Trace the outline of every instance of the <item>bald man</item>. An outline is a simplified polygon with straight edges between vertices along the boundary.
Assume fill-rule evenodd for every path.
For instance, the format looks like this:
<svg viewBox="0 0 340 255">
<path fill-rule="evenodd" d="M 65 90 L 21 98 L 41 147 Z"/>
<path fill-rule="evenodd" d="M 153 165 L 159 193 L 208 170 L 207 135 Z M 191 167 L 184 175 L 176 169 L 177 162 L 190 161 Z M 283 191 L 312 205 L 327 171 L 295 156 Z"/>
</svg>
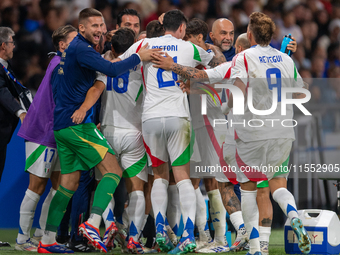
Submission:
<svg viewBox="0 0 340 255">
<path fill-rule="evenodd" d="M 233 23 L 229 20 L 225 18 L 220 18 L 222 19 L 218 19 L 213 23 L 212 30 L 209 34 L 207 38 L 206 42 L 218 46 L 224 55 L 227 61 L 231 61 L 232 59 L 235 55 L 235 48 L 233 47 L 234 39 L 234 27 Z"/>
</svg>

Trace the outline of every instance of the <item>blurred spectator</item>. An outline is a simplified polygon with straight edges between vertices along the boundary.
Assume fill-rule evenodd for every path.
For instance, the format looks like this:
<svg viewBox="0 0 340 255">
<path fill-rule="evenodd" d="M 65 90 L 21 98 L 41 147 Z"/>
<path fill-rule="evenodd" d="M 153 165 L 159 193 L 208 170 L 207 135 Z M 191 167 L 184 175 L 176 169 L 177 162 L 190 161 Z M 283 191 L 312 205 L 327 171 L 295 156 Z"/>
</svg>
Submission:
<svg viewBox="0 0 340 255">
<path fill-rule="evenodd" d="M 340 46 L 339 42 L 335 43 L 334 43 L 329 46 L 327 52 L 327 57 L 328 55 L 325 65 L 325 70 L 324 77 L 330 77 L 328 72 L 331 66 L 332 67 L 339 67 L 340 65 Z"/>
<path fill-rule="evenodd" d="M 302 68 L 306 69 L 310 69 L 311 67 L 311 61 L 305 57 L 305 51 L 304 47 L 299 46 L 298 48 L 297 46 L 297 50 L 292 56 L 296 66 L 298 69 Z"/>
<path fill-rule="evenodd" d="M 149 22 L 153 20 L 157 20 L 160 15 L 170 10 L 175 9 L 175 6 L 171 4 L 172 3 L 168 0 L 159 0 L 158 2 L 158 6 L 156 11 L 152 13 L 145 19 L 144 23 L 144 27 L 146 27 L 146 26 Z"/>
<path fill-rule="evenodd" d="M 329 25 L 329 30 L 330 36 L 329 36 L 331 44 L 339 41 L 340 37 L 340 18 L 338 18 L 333 20 L 332 20 Z"/>
<path fill-rule="evenodd" d="M 325 66 L 325 59 L 319 56 L 314 56 L 312 60 L 312 67 L 311 69 L 312 73 L 312 77 L 315 78 L 322 78 L 324 76 Z"/>
<path fill-rule="evenodd" d="M 189 19 L 196 17 L 202 19 L 207 22 L 210 31 L 217 18 L 227 18 L 233 22 L 235 37 L 246 31 L 250 14 L 255 11 L 261 11 L 270 16 L 275 22 L 277 27 L 271 43 L 272 48 L 280 49 L 283 36 L 290 33 L 296 38 L 298 45 L 297 51 L 293 56 L 296 66 L 304 75 L 316 78 L 335 76 L 337 68 L 340 64 L 339 56 L 340 26 L 340 0 L 276 0 L 270 1 L 264 0 L 122 0 L 0 0 L 0 26 L 10 26 L 16 33 L 16 45 L 14 57 L 12 61 L 14 71 L 19 79 L 23 81 L 34 92 L 49 62 L 47 55 L 48 51 L 53 51 L 53 46 L 51 40 L 51 34 L 57 27 L 70 23 L 77 27 L 79 10 L 88 7 L 95 7 L 103 13 L 108 31 L 116 30 L 116 21 L 119 11 L 128 8 L 136 10 L 140 15 L 140 28 L 135 27 L 136 34 L 152 20 L 157 20 L 161 14 L 176 8 L 181 9 Z M 321 102 L 326 98 L 318 86 L 311 84 L 312 99 Z M 333 86 L 328 85 L 334 91 Z"/>
<path fill-rule="evenodd" d="M 193 0 L 192 3 L 193 11 L 195 19 L 196 18 L 200 18 L 198 19 L 204 20 L 206 19 L 206 15 L 208 10 L 208 6 L 209 4 L 208 0 Z"/>
<path fill-rule="evenodd" d="M 328 33 L 329 20 L 329 16 L 326 10 L 321 10 L 317 12 L 315 16 L 318 27 L 318 34 L 317 38 L 319 38 L 324 35 L 327 35 Z"/>
<path fill-rule="evenodd" d="M 302 44 L 305 49 L 305 54 L 307 58 L 311 58 L 312 57 L 312 53 L 316 46 L 317 41 L 316 40 L 318 32 L 318 27 L 316 23 L 308 21 L 309 22 L 304 22 L 302 26 L 303 41 Z"/>
<path fill-rule="evenodd" d="M 286 35 L 290 34 L 294 37 L 295 37 L 298 44 L 298 45 L 304 40 L 301 29 L 297 24 L 296 26 L 296 21 L 294 13 L 291 9 L 290 11 L 285 11 L 282 15 L 282 23 L 281 21 L 279 25 L 281 32 L 281 38 L 282 38 Z"/>
</svg>

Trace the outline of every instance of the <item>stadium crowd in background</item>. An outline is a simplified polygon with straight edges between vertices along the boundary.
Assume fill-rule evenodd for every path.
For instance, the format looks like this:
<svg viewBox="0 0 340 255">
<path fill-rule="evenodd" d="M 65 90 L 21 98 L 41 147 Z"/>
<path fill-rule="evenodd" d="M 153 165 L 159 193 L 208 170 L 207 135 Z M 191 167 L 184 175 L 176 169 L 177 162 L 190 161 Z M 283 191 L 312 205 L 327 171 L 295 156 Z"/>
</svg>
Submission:
<svg viewBox="0 0 340 255">
<path fill-rule="evenodd" d="M 329 1 L 321 0 L 295 0 L 287 1 L 277 0 L 271 1 L 261 0 L 235 0 L 231 1 L 223 0 L 216 1 L 210 0 L 161 0 L 157 1 L 147 0 L 87 0 L 83 1 L 77 0 L 32 0 L 26 1 L 14 0 L 3 0 L 0 4 L 0 26 L 7 26 L 14 29 L 16 45 L 14 57 L 12 63 L 14 71 L 18 77 L 34 94 L 38 88 L 50 60 L 47 53 L 55 51 L 52 43 L 51 36 L 54 30 L 63 25 L 70 24 L 77 27 L 77 16 L 81 9 L 88 7 L 94 7 L 103 13 L 108 31 L 116 29 L 117 14 L 124 8 L 131 8 L 137 10 L 141 18 L 141 32 L 150 21 L 157 19 L 159 15 L 175 8 L 182 10 L 188 19 L 199 18 L 207 22 L 210 30 L 213 22 L 218 18 L 225 17 L 231 20 L 235 27 L 235 39 L 240 34 L 246 32 L 250 14 L 255 11 L 261 11 L 270 16 L 277 26 L 271 45 L 279 50 L 283 36 L 290 33 L 296 38 L 298 45 L 298 50 L 292 57 L 303 78 L 340 78 L 340 52 L 339 48 L 340 26 L 340 1 L 336 0 Z M 340 85 L 332 82 L 318 82 L 314 80 L 310 86 L 312 94 L 312 103 L 340 103 Z M 328 113 L 323 118 L 324 130 L 329 131 L 339 130 L 339 125 L 332 114 Z"/>
<path fill-rule="evenodd" d="M 157 20 L 162 13 L 177 9 L 181 10 L 188 19 L 196 18 L 206 22 L 210 33 L 207 39 L 220 48 L 225 58 L 217 63 L 216 55 L 208 64 L 213 67 L 226 60 L 230 61 L 234 55 L 236 46 L 232 47 L 234 41 L 241 34 L 247 32 L 248 23 L 252 13 L 260 11 L 267 15 L 275 22 L 276 26 L 270 45 L 279 50 L 284 36 L 290 34 L 294 37 L 298 45 L 298 51 L 293 55 L 295 75 L 295 66 L 310 86 L 312 97 L 312 104 L 328 103 L 333 104 L 339 103 L 340 91 L 340 84 L 332 79 L 327 80 L 322 78 L 340 78 L 340 53 L 339 49 L 340 27 L 340 1 L 319 1 L 315 0 L 297 1 L 258 1 L 254 0 L 230 1 L 195 0 L 191 1 L 171 0 L 161 0 L 157 2 L 149 0 L 129 2 L 125 0 L 112 1 L 108 0 L 96 1 L 65 0 L 45 1 L 8 1 L 4 0 L 0 4 L 0 26 L 11 27 L 16 34 L 15 39 L 16 46 L 13 61 L 13 68 L 19 79 L 35 94 L 38 89 L 50 61 L 49 53 L 55 51 L 52 39 L 52 33 L 60 27 L 70 23 L 78 28 L 78 12 L 90 6 L 102 12 L 106 25 L 99 29 L 105 36 L 93 36 L 97 40 L 106 38 L 105 49 L 111 49 L 110 41 L 114 33 L 119 27 L 130 27 L 135 33 L 135 39 L 140 38 L 140 32 L 146 28 L 150 21 Z M 49 214 L 48 226 L 39 247 L 48 250 L 50 246 L 54 246 L 55 234 L 61 215 L 57 219 Z M 184 221 L 184 233 L 179 245 L 183 244 L 193 236 L 193 227 L 190 218 L 194 219 L 195 206 L 188 206 L 188 212 L 181 207 Z M 101 205 L 100 210 L 92 212 L 88 225 L 81 226 L 81 232 L 86 235 L 91 235 L 92 226 L 99 227 L 102 212 L 104 220 L 107 216 L 104 211 L 105 207 Z M 338 130 L 340 121 L 333 117 L 340 113 L 330 111 L 323 115 L 323 127 L 325 131 L 331 131 Z M 229 25 L 233 27 L 232 35 L 216 35 L 218 28 L 217 24 L 222 17 L 230 18 Z M 186 22 L 179 22 L 180 26 L 173 30 L 168 30 L 178 39 L 184 38 Z M 84 118 L 77 110 L 72 117 L 74 123 L 81 124 Z M 136 239 L 131 241 L 137 243 L 130 250 L 138 253 L 138 238 L 140 229 L 136 228 Z M 258 254 L 259 244 L 256 239 L 256 245 L 250 242 L 250 253 Z M 145 44 L 137 42 L 131 53 L 143 52 L 143 48 L 139 52 L 140 47 Z M 127 14 L 130 20 L 120 14 L 127 8 L 137 10 Z M 164 208 L 157 209 L 154 202 L 154 216 L 158 216 Z M 193 59 L 201 54 L 210 55 L 207 49 L 202 52 L 193 54 Z M 77 184 L 67 190 L 71 197 Z M 107 230 L 109 234 L 118 230 L 114 229 L 109 226 Z M 156 223 L 163 225 L 168 223 L 156 219 Z M 157 191 L 162 204 L 164 195 Z M 143 65 L 145 73 L 152 66 Z M 98 249 L 96 238 L 90 240 Z M 176 177 L 176 165 L 172 164 L 172 169 Z M 222 51 L 225 44 L 229 45 L 228 50 Z M 92 90 L 92 75 L 88 85 Z M 184 194 L 188 196 L 189 192 L 180 191 L 179 195 Z M 158 181 L 159 176 L 156 170 L 154 178 Z M 68 200 L 62 201 L 66 209 Z M 160 151 L 152 146 L 151 150 Z M 51 208 L 57 207 L 56 201 Z M 143 136 L 147 145 L 147 136 Z M 224 235 L 221 242 L 224 246 Z M 185 167 L 186 161 L 181 161 Z M 197 204 L 192 199 L 191 204 Z M 102 46 L 100 53 L 104 47 L 104 41 Z M 110 192 L 103 192 L 111 196 Z M 296 207 L 292 201 L 294 211 Z M 160 81 L 157 75 L 158 86 Z M 164 118 L 164 109 L 161 114 Z M 143 184 L 140 188 L 143 193 Z M 186 98 L 185 94 L 179 96 Z M 104 244 L 102 250 L 106 251 Z M 165 236 L 163 241 L 168 241 Z M 99 11 L 97 16 L 101 18 Z M 168 193 L 164 188 L 164 194 Z M 56 248 L 61 249 L 57 244 Z M 164 247 L 160 246 L 163 252 Z M 150 147 L 145 148 L 150 151 Z M 177 178 L 177 182 L 182 182 Z M 190 238 L 184 235 L 188 234 Z"/>
</svg>

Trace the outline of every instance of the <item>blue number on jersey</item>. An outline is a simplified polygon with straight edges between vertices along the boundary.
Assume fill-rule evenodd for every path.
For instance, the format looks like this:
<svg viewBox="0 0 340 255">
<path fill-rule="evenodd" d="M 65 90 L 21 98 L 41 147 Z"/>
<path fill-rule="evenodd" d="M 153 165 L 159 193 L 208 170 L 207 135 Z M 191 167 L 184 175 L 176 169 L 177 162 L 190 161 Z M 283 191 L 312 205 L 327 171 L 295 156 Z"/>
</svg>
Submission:
<svg viewBox="0 0 340 255">
<path fill-rule="evenodd" d="M 112 87 L 117 93 L 124 93 L 127 91 L 129 80 L 129 76 L 130 72 L 129 71 L 121 75 L 114 78 L 110 77 L 107 77 L 107 91 L 112 91 Z M 123 81 L 123 87 L 119 87 L 118 85 L 119 79 L 122 79 Z"/>
<path fill-rule="evenodd" d="M 278 102 L 281 102 L 281 85 L 282 87 L 281 80 L 281 71 L 277 68 L 268 68 L 266 72 L 266 76 L 269 89 L 271 90 L 276 87 L 277 88 L 278 96 Z M 271 74 L 275 74 L 276 82 L 277 83 L 272 83 L 272 81 Z"/>
<path fill-rule="evenodd" d="M 178 80 L 177 75 L 176 73 L 172 72 L 172 76 L 173 80 L 168 81 L 164 81 L 162 75 L 165 70 L 160 68 L 159 68 L 157 72 L 157 79 L 159 87 L 160 88 L 166 87 L 175 86 L 176 83 L 174 83 Z M 177 63 L 177 56 L 172 58 L 175 63 Z"/>
</svg>

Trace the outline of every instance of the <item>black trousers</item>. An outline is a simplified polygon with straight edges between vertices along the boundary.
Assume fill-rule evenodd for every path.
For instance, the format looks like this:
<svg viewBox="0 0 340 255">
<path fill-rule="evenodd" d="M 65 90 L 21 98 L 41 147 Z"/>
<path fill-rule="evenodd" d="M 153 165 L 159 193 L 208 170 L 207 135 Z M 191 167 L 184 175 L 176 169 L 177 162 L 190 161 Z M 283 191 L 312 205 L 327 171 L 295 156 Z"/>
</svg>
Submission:
<svg viewBox="0 0 340 255">
<path fill-rule="evenodd" d="M 0 180 L 1 182 L 1 177 L 4 169 L 6 157 L 7 144 L 5 147 L 0 147 Z"/>
</svg>

